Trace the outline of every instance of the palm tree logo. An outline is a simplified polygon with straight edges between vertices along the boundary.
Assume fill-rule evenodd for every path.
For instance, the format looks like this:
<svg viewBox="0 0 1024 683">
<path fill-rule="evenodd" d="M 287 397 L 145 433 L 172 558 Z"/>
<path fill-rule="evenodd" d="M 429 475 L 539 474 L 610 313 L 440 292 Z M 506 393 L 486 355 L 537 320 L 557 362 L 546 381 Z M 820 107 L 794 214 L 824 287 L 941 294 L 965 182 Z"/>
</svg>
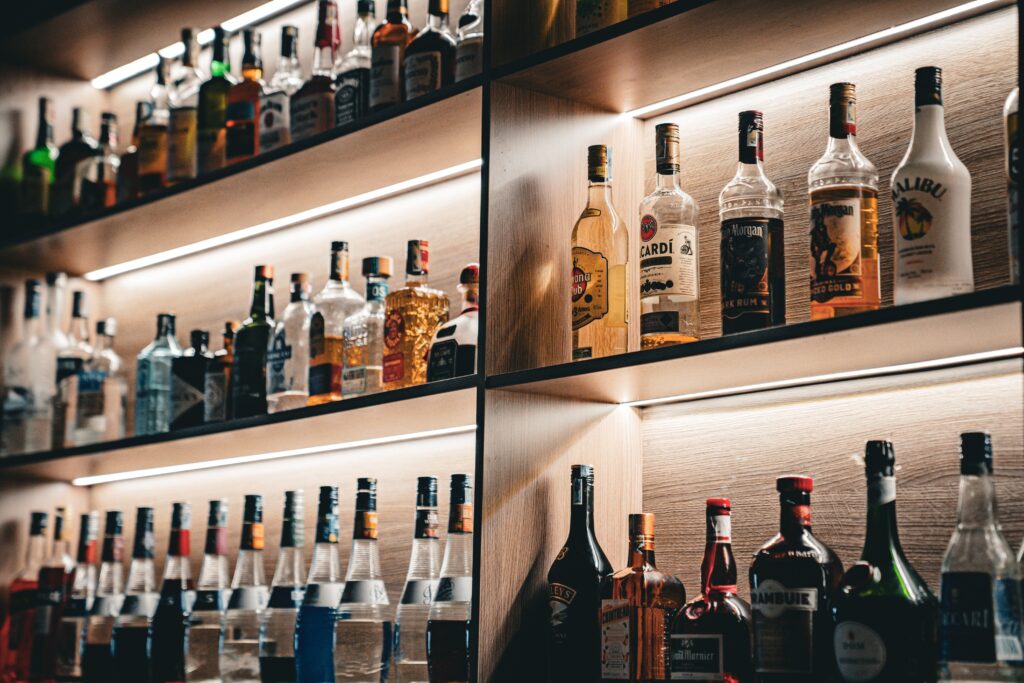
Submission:
<svg viewBox="0 0 1024 683">
<path fill-rule="evenodd" d="M 934 216 L 917 200 L 904 197 L 897 202 L 896 210 L 900 235 L 905 239 L 910 241 L 918 239 L 926 235 L 931 227 Z"/>
</svg>

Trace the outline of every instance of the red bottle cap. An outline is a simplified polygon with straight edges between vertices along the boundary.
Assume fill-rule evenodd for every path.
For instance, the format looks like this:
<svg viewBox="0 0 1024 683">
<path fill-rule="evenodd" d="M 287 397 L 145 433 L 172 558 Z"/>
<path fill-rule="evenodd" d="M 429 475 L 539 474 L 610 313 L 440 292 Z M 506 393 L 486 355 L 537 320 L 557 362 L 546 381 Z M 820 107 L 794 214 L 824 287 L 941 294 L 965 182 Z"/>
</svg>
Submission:
<svg viewBox="0 0 1024 683">
<path fill-rule="evenodd" d="M 706 506 L 710 508 L 718 508 L 727 511 L 731 510 L 731 502 L 729 498 L 719 497 L 713 497 L 711 498 L 707 498 L 706 502 Z"/>
<path fill-rule="evenodd" d="M 779 492 L 804 492 L 809 493 L 813 491 L 813 480 L 811 477 L 799 475 L 785 475 L 777 478 L 776 487 Z"/>
</svg>

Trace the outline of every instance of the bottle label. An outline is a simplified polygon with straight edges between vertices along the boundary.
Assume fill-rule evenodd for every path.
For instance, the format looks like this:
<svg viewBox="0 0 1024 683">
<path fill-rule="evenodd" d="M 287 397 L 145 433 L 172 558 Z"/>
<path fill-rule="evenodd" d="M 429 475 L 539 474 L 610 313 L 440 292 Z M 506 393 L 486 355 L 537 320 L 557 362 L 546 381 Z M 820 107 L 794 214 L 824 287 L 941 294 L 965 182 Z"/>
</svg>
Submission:
<svg viewBox="0 0 1024 683">
<path fill-rule="evenodd" d="M 366 115 L 369 108 L 370 78 L 371 70 L 366 68 L 356 68 L 337 76 L 337 87 L 335 95 L 335 125 L 340 126 L 354 122 Z"/>
<path fill-rule="evenodd" d="M 461 81 L 480 73 L 483 65 L 483 36 L 475 36 L 463 40 L 459 43 L 456 54 L 455 81 Z"/>
<path fill-rule="evenodd" d="M 232 589 L 228 605 L 228 610 L 239 610 L 258 611 L 264 609 L 267 604 L 267 590 L 265 586 L 247 586 Z"/>
<path fill-rule="evenodd" d="M 192 107 L 170 109 L 168 145 L 168 177 L 172 179 L 182 179 L 195 177 L 197 172 L 196 146 L 197 134 L 197 109 Z"/>
<path fill-rule="evenodd" d="M 203 611 L 223 611 L 225 607 L 225 591 L 219 589 L 205 590 L 201 589 L 196 591 L 195 598 L 192 608 L 192 612 Z"/>
<path fill-rule="evenodd" d="M 693 301 L 697 299 L 698 292 L 697 249 L 696 230 L 694 226 L 668 223 L 660 224 L 652 215 L 646 215 L 641 219 L 640 272 L 640 293 L 642 299 L 655 298 L 664 295 L 674 295 L 681 301 Z"/>
<path fill-rule="evenodd" d="M 305 591 L 305 587 L 301 586 L 273 586 L 267 603 L 267 607 L 273 609 L 297 609 L 303 602 Z"/>
<path fill-rule="evenodd" d="M 604 317 L 609 312 L 608 277 L 608 260 L 603 254 L 581 247 L 572 247 L 573 262 L 571 294 L 572 302 L 572 329 L 576 331 Z"/>
<path fill-rule="evenodd" d="M 430 508 L 418 510 L 415 523 L 414 539 L 435 539 L 439 538 L 439 518 L 436 510 Z"/>
<path fill-rule="evenodd" d="M 861 623 L 849 621 L 838 624 L 835 629 L 833 639 L 836 662 L 843 680 L 849 683 L 865 683 L 875 680 L 884 670 L 888 658 L 884 641 L 873 629 Z"/>
<path fill-rule="evenodd" d="M 621 17 L 617 17 L 615 9 L 619 4 L 615 0 L 578 0 L 576 4 L 576 35 L 578 36 L 595 31 L 618 21 Z"/>
<path fill-rule="evenodd" d="M 384 328 L 383 382 L 387 383 L 392 382 L 400 382 L 404 379 L 405 365 L 404 353 L 400 350 L 405 334 L 405 324 L 404 319 L 399 311 L 391 310 L 386 313 Z"/>
<path fill-rule="evenodd" d="M 172 376 L 172 389 L 171 393 L 172 403 L 172 423 L 176 422 L 185 414 L 198 406 L 204 412 L 202 405 L 206 393 L 175 373 Z"/>
<path fill-rule="evenodd" d="M 751 591 L 751 607 L 753 611 L 756 670 L 761 673 L 813 673 L 813 628 L 814 616 L 818 606 L 818 590 L 813 588 L 789 588 L 774 580 L 766 580 Z"/>
<path fill-rule="evenodd" d="M 258 142 L 259 99 L 229 102 L 226 112 L 227 122 L 226 145 L 226 157 L 230 159 L 251 157 L 256 154 Z"/>
<path fill-rule="evenodd" d="M 745 316 L 770 316 L 771 297 L 769 275 L 770 247 L 770 235 L 774 232 L 781 235 L 781 223 L 778 219 L 756 218 L 743 218 L 723 221 L 721 228 L 721 288 L 723 320 L 735 320 Z"/>
<path fill-rule="evenodd" d="M 471 576 L 459 576 L 457 577 L 443 577 L 439 580 L 434 602 L 470 602 L 472 599 L 472 588 L 473 582 Z"/>
<path fill-rule="evenodd" d="M 811 279 L 811 299 L 818 302 L 826 302 L 837 297 L 860 297 L 862 292 L 861 227 L 862 200 L 858 198 L 831 200 L 816 200 L 812 192 L 811 203 L 810 263 Z"/>
<path fill-rule="evenodd" d="M 434 381 L 456 377 L 456 361 L 459 345 L 454 339 L 436 341 L 430 348 L 427 367 L 427 382 Z"/>
<path fill-rule="evenodd" d="M 556 645 L 564 645 L 569 637 L 569 624 L 570 614 L 569 610 L 578 593 L 575 589 L 560 583 L 550 583 L 549 588 L 550 623 L 552 631 L 552 639 Z M 566 549 L 564 547 L 558 559 L 562 558 Z"/>
<path fill-rule="evenodd" d="M 313 92 L 300 97 L 293 96 L 290 101 L 291 141 L 297 141 L 330 130 L 334 124 L 334 92 L 330 90 L 319 92 Z"/>
<path fill-rule="evenodd" d="M 949 572 L 943 574 L 941 580 L 941 613 L 940 626 L 941 660 L 951 662 L 975 662 L 1018 661 L 1024 658 L 1020 638 L 1019 603 L 1019 583 L 1006 579 L 993 581 L 991 575 L 981 572 Z"/>
<path fill-rule="evenodd" d="M 896 227 L 896 288 L 926 285 L 948 285 L 953 293 L 973 291 L 973 275 L 970 246 L 970 185 L 961 186 L 954 175 L 945 183 L 927 176 L 897 174 L 892 187 L 892 193 Z"/>
<path fill-rule="evenodd" d="M 355 517 L 353 536 L 354 539 L 367 540 L 377 540 L 378 536 L 378 514 L 374 511 L 357 511 Z"/>
<path fill-rule="evenodd" d="M 405 585 L 401 599 L 401 604 L 405 605 L 409 604 L 428 605 L 434 600 L 438 582 L 435 580 L 408 580 Z"/>
<path fill-rule="evenodd" d="M 338 606 L 341 600 L 344 586 L 342 583 L 322 583 L 320 584 L 310 584 L 305 587 L 302 605 L 305 607 L 325 607 L 333 610 Z"/>
<path fill-rule="evenodd" d="M 141 125 L 139 132 L 138 154 L 139 172 L 140 177 L 149 176 L 162 176 L 167 172 L 168 164 L 167 152 L 169 135 L 167 126 L 161 125 Z"/>
<path fill-rule="evenodd" d="M 398 45 L 380 45 L 372 48 L 370 87 L 370 95 L 369 100 L 371 108 L 388 105 L 393 105 L 401 102 L 401 82 L 400 78 L 401 70 L 402 48 Z"/>
<path fill-rule="evenodd" d="M 226 164 L 226 141 L 227 133 L 224 127 L 198 129 L 197 134 L 197 160 L 199 173 L 208 173 L 223 168 Z"/>
<path fill-rule="evenodd" d="M 155 593 L 143 593 L 141 594 L 126 594 L 123 601 L 120 612 L 120 616 L 144 616 L 150 619 L 154 615 L 159 602 L 159 594 Z"/>
<path fill-rule="evenodd" d="M 56 384 L 59 385 L 67 378 L 77 374 L 81 371 L 85 359 L 72 357 L 58 357 L 56 369 Z"/>
<path fill-rule="evenodd" d="M 405 62 L 405 92 L 407 101 L 438 90 L 442 84 L 441 64 L 442 60 L 440 51 L 407 55 Z"/>
<path fill-rule="evenodd" d="M 260 103 L 259 148 L 261 154 L 290 143 L 290 107 L 288 94 L 283 91 L 279 91 L 261 97 Z"/>
<path fill-rule="evenodd" d="M 382 580 L 346 580 L 340 604 L 343 606 L 339 609 L 338 619 L 351 618 L 351 614 L 345 613 L 344 604 L 370 604 L 385 605 L 389 603 L 385 585 Z"/>
<path fill-rule="evenodd" d="M 268 351 L 267 360 L 268 382 L 268 393 L 272 394 L 285 391 L 290 388 L 286 379 L 285 372 L 286 363 L 292 356 L 292 346 L 288 344 L 285 327 L 282 325 L 274 336 L 271 347 Z"/>
<path fill-rule="evenodd" d="M 473 503 L 460 503 L 452 506 L 450 513 L 449 528 L 449 533 L 472 533 L 474 529 L 473 508 Z"/>
<path fill-rule="evenodd" d="M 104 416 L 104 392 L 107 373 L 102 370 L 83 370 L 78 375 L 78 399 L 77 410 L 79 422 L 79 428 L 89 427 L 84 421 L 90 418 Z"/>
<path fill-rule="evenodd" d="M 204 421 L 209 423 L 226 420 L 226 374 L 221 370 L 206 372 L 205 378 L 203 399 L 204 405 Z"/>
<path fill-rule="evenodd" d="M 868 508 L 878 507 L 896 501 L 896 485 L 895 476 L 891 477 L 876 477 L 869 480 L 868 487 Z"/>
<path fill-rule="evenodd" d="M 723 644 L 721 635 L 695 634 L 673 634 L 671 638 L 671 680 L 721 681 L 724 672 Z"/>
<path fill-rule="evenodd" d="M 335 358 L 334 347 L 340 344 L 341 340 L 327 338 L 325 332 L 325 321 L 322 312 L 316 312 L 311 319 L 310 326 L 310 364 L 308 374 L 308 386 L 310 396 L 329 396 L 333 394 L 340 394 L 342 390 L 342 373 L 341 356 Z"/>
<path fill-rule="evenodd" d="M 709 518 L 710 527 L 709 532 L 713 539 L 708 539 L 720 543 L 731 543 L 731 515 L 714 515 Z"/>
<path fill-rule="evenodd" d="M 347 397 L 360 395 L 366 392 L 367 386 L 367 374 L 365 365 L 361 364 L 356 366 L 352 366 L 346 365 L 342 371 L 342 394 Z M 365 347 L 358 350 L 349 348 L 349 353 L 356 351 L 363 351 L 361 355 L 365 355 Z"/>
<path fill-rule="evenodd" d="M 601 675 L 603 679 L 630 680 L 631 664 L 630 658 L 631 642 L 630 623 L 631 609 L 627 600 L 602 600 L 600 611 L 601 643 Z"/>
</svg>

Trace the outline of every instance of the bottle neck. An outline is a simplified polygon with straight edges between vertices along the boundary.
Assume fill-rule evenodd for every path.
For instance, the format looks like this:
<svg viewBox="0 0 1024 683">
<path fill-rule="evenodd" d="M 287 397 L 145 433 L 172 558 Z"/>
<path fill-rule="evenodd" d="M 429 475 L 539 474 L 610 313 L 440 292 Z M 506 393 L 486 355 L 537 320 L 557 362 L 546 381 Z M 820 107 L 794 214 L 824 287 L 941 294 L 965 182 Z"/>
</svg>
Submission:
<svg viewBox="0 0 1024 683">
<path fill-rule="evenodd" d="M 407 0 L 389 0 L 387 8 L 387 21 L 390 23 L 400 23 L 406 20 L 408 12 Z"/>
<path fill-rule="evenodd" d="M 105 334 L 97 334 L 94 348 L 96 353 L 99 354 L 104 352 L 112 348 L 112 344 L 113 338 Z"/>
<path fill-rule="evenodd" d="M 337 546 L 336 542 L 319 542 L 315 544 L 307 582 L 308 584 L 335 583 L 341 580 L 340 564 L 337 550 Z"/>
<path fill-rule="evenodd" d="M 798 536 L 811 529 L 811 515 L 809 494 L 804 494 L 790 498 L 782 497 L 780 509 L 780 531 L 785 537 Z"/>
<path fill-rule="evenodd" d="M 428 30 L 439 32 L 446 32 L 448 29 L 449 18 L 447 13 L 441 14 L 434 14 L 432 13 L 428 15 Z"/>
<path fill-rule="evenodd" d="M 361 48 L 365 51 L 371 49 L 371 40 L 374 27 L 374 18 L 372 14 L 359 14 L 356 23 L 354 30 L 354 45 L 357 50 Z"/>
<path fill-rule="evenodd" d="M 405 287 L 409 288 L 425 286 L 429 283 L 429 273 L 425 271 L 422 272 L 406 273 Z"/>
<path fill-rule="evenodd" d="M 47 306 L 47 330 L 51 333 L 56 332 L 59 328 L 63 319 L 64 303 L 64 286 L 61 284 L 55 284 L 48 287 Z"/>
<path fill-rule="evenodd" d="M 25 566 L 29 573 L 33 574 L 37 574 L 39 569 L 43 564 L 46 558 L 46 548 L 47 546 L 45 534 L 30 535 L 26 555 Z"/>
<path fill-rule="evenodd" d="M 472 533 L 461 532 L 455 533 L 450 532 L 447 539 L 440 575 L 444 577 L 472 576 L 473 570 L 473 540 Z"/>
<path fill-rule="evenodd" d="M 89 336 L 89 328 L 88 319 L 82 316 L 77 316 L 72 318 L 70 332 L 74 340 L 78 342 L 88 342 Z"/>
<path fill-rule="evenodd" d="M 944 120 L 944 106 L 936 104 L 930 104 L 916 107 L 914 126 L 910 147 L 911 153 L 928 148 L 933 150 L 937 141 L 942 150 L 949 150 L 950 146 Z"/>
<path fill-rule="evenodd" d="M 957 525 L 959 529 L 973 529 L 990 528 L 996 525 L 997 515 L 994 482 L 990 475 L 961 475 L 959 489 L 959 501 L 957 515 Z"/>
<path fill-rule="evenodd" d="M 890 565 L 893 554 L 903 555 L 898 535 L 895 490 L 895 477 L 886 477 L 878 476 L 868 481 L 868 504 L 865 543 L 861 559 L 877 567 L 885 567 Z"/>
<path fill-rule="evenodd" d="M 98 579 L 96 592 L 98 596 L 113 596 L 122 594 L 125 590 L 124 586 L 123 567 L 120 561 L 104 561 L 101 566 Z"/>
<path fill-rule="evenodd" d="M 226 56 L 220 59 L 216 57 L 211 62 L 211 78 L 226 78 L 230 71 L 230 66 L 226 58 Z"/>
<path fill-rule="evenodd" d="M 633 569 L 644 569 L 656 567 L 655 557 L 654 540 L 652 537 L 644 536 L 636 536 L 630 538 L 628 553 L 629 553 L 628 566 Z"/>
<path fill-rule="evenodd" d="M 706 530 L 706 546 L 701 571 L 702 589 L 705 596 L 716 594 L 735 594 L 737 590 L 737 571 L 731 543 L 731 516 L 727 514 L 713 514 L 709 513 L 707 517 Z"/>
<path fill-rule="evenodd" d="M 656 191 L 680 191 L 680 182 L 678 169 L 673 169 L 667 167 L 659 168 L 656 174 Z"/>
<path fill-rule="evenodd" d="M 593 485 L 585 478 L 575 478 L 572 482 L 570 524 L 569 538 L 590 536 L 594 534 L 594 520 L 593 516 L 594 504 L 594 498 Z"/>
<path fill-rule="evenodd" d="M 611 193 L 612 189 L 610 180 L 595 181 L 590 180 L 588 190 L 588 208 L 598 208 L 610 205 L 612 195 Z"/>
<path fill-rule="evenodd" d="M 54 135 L 52 122 L 49 117 L 47 111 L 40 111 L 39 126 L 37 132 L 36 147 L 41 148 L 53 145 L 53 137 Z"/>
<path fill-rule="evenodd" d="M 349 264 L 349 254 L 347 250 L 332 251 L 330 269 L 330 280 L 336 282 L 348 282 L 350 277 Z"/>
<path fill-rule="evenodd" d="M 273 300 L 272 287 L 270 282 L 261 278 L 254 281 L 252 302 L 250 310 L 250 318 L 254 321 L 263 321 L 273 316 Z"/>
<path fill-rule="evenodd" d="M 353 538 L 349 563 L 346 575 L 346 581 L 361 580 L 376 580 L 382 577 L 377 539 Z"/>
<path fill-rule="evenodd" d="M 303 574 L 304 562 L 303 551 L 301 547 L 281 547 L 272 582 L 274 586 L 300 586 L 303 582 Z"/>
</svg>

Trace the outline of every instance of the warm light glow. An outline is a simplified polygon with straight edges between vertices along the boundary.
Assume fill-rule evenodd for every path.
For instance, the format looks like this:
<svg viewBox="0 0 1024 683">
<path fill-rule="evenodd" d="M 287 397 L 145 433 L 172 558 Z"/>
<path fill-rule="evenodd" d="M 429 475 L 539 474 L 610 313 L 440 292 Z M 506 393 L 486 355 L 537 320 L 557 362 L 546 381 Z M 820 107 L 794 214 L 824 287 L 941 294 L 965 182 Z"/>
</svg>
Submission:
<svg viewBox="0 0 1024 683">
<path fill-rule="evenodd" d="M 383 437 L 289 450 L 212 460 L 201 462 L 134 470 L 123 472 L 80 477 L 72 480 L 73 485 L 82 487 L 193 471 L 210 469 L 242 464 L 348 450 L 446 436 L 476 432 L 476 425 L 461 426 Z"/>
<path fill-rule="evenodd" d="M 334 202 L 259 224 L 122 263 L 87 272 L 83 277 L 89 281 L 100 281 L 116 276 L 274 231 L 345 211 L 406 192 L 479 171 L 482 165 L 482 158 L 471 161 Z"/>
</svg>

